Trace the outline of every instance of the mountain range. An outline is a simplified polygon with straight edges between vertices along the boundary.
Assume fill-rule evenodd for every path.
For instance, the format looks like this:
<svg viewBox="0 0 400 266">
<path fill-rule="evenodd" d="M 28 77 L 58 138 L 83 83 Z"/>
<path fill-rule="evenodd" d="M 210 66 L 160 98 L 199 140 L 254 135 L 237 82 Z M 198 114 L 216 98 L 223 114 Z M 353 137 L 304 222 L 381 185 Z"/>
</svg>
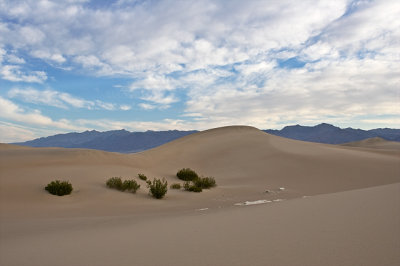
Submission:
<svg viewBox="0 0 400 266">
<path fill-rule="evenodd" d="M 76 148 L 84 148 L 108 151 L 112 152 L 131 153 L 138 152 L 156 147 L 171 141 L 199 131 L 179 131 L 177 130 L 163 131 L 130 132 L 125 130 L 117 130 L 102 132 L 93 130 L 80 133 L 69 133 L 40 138 L 29 141 L 14 144 L 33 147 L 53 147 Z M 302 125 L 287 126 L 280 130 L 263 130 L 264 132 L 283 137 L 298 140 L 313 142 L 332 144 L 341 144 L 370 138 L 379 137 L 391 141 L 400 141 L 400 129 L 381 128 L 369 130 L 346 128 L 344 129 L 325 123 L 314 126 L 300 126 Z"/>
<path fill-rule="evenodd" d="M 370 138 L 379 137 L 389 141 L 400 141 L 400 129 L 381 128 L 369 130 L 346 128 L 343 129 L 326 123 L 323 123 L 315 126 L 300 126 L 302 125 L 287 126 L 280 130 L 264 130 L 264 132 L 283 137 L 304 141 L 332 144 L 342 144 Z"/>
<path fill-rule="evenodd" d="M 52 136 L 40 138 L 20 143 L 12 143 L 18 145 L 34 147 L 52 147 L 75 148 L 84 148 L 108 151 L 112 152 L 131 153 L 138 152 L 156 147 L 181 137 L 197 132 L 198 131 L 177 131 L 179 130 L 164 131 L 128 132 L 130 131 L 122 130 L 117 130 L 101 132 L 95 130 L 82 132 L 83 133 L 73 133 L 59 134 Z"/>
</svg>

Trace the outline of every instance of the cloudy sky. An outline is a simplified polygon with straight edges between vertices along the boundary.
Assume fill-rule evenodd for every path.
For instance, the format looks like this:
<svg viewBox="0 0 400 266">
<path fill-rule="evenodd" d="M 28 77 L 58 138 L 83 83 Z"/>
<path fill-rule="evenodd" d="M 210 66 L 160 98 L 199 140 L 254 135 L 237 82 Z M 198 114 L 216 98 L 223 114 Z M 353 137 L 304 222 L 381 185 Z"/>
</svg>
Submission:
<svg viewBox="0 0 400 266">
<path fill-rule="evenodd" d="M 204 0 L 166 1 L 129 0 L 110 1 L 68 0 L 41 1 L 37 0 L 0 0 L 0 142 L 14 142 L 71 131 L 125 129 L 135 131 L 179 129 L 203 129 L 236 124 L 252 125 L 261 129 L 276 128 L 294 124 L 311 125 L 326 122 L 342 127 L 351 127 L 367 129 L 379 127 L 400 127 L 400 6 L 399 0 L 357 1 L 328 0 L 276 1 L 269 0 L 251 1 Z"/>
</svg>

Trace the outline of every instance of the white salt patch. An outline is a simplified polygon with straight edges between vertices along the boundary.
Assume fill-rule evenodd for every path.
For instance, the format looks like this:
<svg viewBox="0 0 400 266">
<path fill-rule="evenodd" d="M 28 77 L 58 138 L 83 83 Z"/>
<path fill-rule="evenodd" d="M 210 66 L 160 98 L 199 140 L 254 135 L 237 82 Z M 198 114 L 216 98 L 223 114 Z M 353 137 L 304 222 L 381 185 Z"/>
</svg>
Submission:
<svg viewBox="0 0 400 266">
<path fill-rule="evenodd" d="M 273 202 L 280 202 L 284 200 L 282 199 L 277 199 L 273 200 Z"/>
<path fill-rule="evenodd" d="M 279 190 L 282 191 L 286 189 L 284 187 L 280 187 Z"/>
<path fill-rule="evenodd" d="M 210 209 L 208 208 L 203 208 L 199 209 L 196 209 L 196 211 L 204 211 Z"/>
<path fill-rule="evenodd" d="M 259 200 L 255 201 L 248 201 L 241 203 L 237 203 L 233 205 L 240 206 L 256 205 L 259 204 L 269 203 L 272 201 L 264 200 Z"/>
</svg>

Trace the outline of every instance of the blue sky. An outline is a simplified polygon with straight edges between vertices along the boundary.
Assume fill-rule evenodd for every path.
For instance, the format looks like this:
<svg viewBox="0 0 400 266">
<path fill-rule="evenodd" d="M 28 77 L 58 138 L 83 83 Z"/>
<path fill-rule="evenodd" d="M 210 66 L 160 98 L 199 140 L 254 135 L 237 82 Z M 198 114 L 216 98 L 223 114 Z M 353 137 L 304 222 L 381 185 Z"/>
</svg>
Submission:
<svg viewBox="0 0 400 266">
<path fill-rule="evenodd" d="M 53 1 L 31 0 L 0 0 L 0 142 L 16 142 L 59 133 L 96 129 L 101 131 L 125 128 L 130 131 L 207 129 L 227 125 L 250 125 L 261 129 L 278 128 L 292 124 L 313 125 L 324 122 L 341 126 L 367 129 L 381 127 L 400 128 L 400 4 L 398 0 L 363 1 L 284 1 L 206 1 L 163 1 L 129 0 L 107 1 L 65 0 Z"/>
</svg>

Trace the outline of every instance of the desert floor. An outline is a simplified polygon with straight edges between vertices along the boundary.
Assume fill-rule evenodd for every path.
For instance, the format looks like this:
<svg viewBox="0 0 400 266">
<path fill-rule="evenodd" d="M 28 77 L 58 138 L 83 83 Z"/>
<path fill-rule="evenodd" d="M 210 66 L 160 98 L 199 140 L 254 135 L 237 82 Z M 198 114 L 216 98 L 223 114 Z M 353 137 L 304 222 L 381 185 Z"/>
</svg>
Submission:
<svg viewBox="0 0 400 266">
<path fill-rule="evenodd" d="M 226 265 L 400 265 L 400 144 L 377 139 L 338 146 L 295 141 L 270 135 L 251 127 L 235 126 L 209 130 L 187 136 L 154 149 L 135 154 L 122 154 L 80 149 L 45 148 L 31 148 L 0 144 L 0 265 Z M 149 196 L 145 183 L 137 178 L 137 173 L 144 173 L 150 178 L 166 178 L 170 184 L 180 182 L 175 175 L 178 170 L 188 166 L 203 175 L 215 177 L 218 187 L 198 193 L 169 189 L 165 199 L 157 200 Z M 107 189 L 104 181 L 113 176 L 136 180 L 142 185 L 136 194 Z M 55 179 L 69 180 L 75 188 L 71 195 L 60 197 L 51 195 L 44 190 L 44 185 Z"/>
</svg>

